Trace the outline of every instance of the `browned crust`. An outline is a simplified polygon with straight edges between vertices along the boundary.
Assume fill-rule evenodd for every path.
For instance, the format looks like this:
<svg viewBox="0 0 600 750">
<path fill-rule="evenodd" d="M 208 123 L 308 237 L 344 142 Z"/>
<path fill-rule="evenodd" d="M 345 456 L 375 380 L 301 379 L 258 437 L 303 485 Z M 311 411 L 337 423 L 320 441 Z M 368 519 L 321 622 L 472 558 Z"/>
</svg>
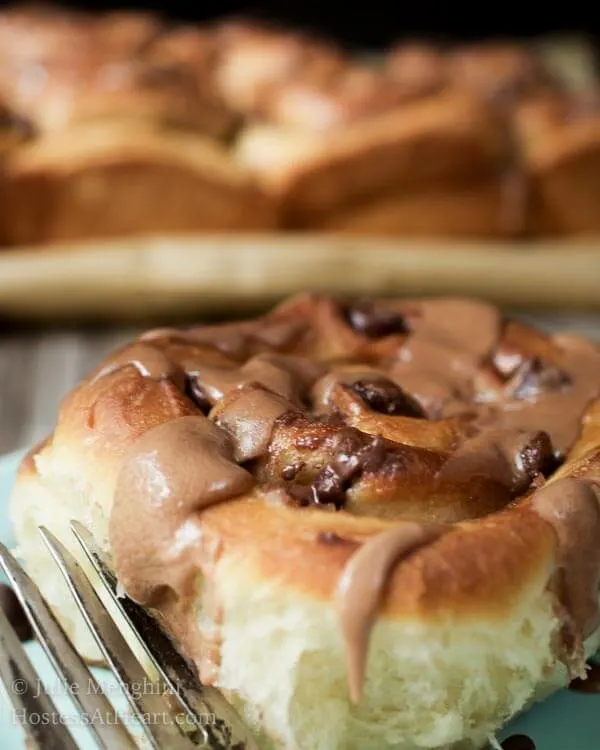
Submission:
<svg viewBox="0 0 600 750">
<path fill-rule="evenodd" d="M 524 170 L 529 174 L 532 186 L 531 233 L 540 235 L 594 234 L 600 231 L 600 219 L 597 209 L 597 189 L 600 170 L 600 112 L 595 96 L 590 100 L 567 97 L 546 97 L 521 104 L 516 110 L 515 121 L 523 155 Z"/>
<path fill-rule="evenodd" d="M 15 244 L 49 242 L 56 240 L 136 234 L 269 228 L 276 224 L 274 206 L 215 144 L 182 134 L 164 133 L 157 129 L 107 124 L 84 127 L 38 140 L 14 153 L 6 167 L 4 187 L 4 204 L 10 208 L 5 240 Z"/>
<path fill-rule="evenodd" d="M 529 585 L 549 569 L 554 554 L 555 540 L 552 529 L 525 508 L 515 508 L 454 529 L 433 543 L 413 553 L 397 567 L 389 583 L 382 614 L 403 617 L 423 616 L 440 618 L 450 614 L 456 617 L 482 616 L 492 618 L 508 618 Z M 321 601 L 331 601 L 345 565 L 358 546 L 352 540 L 361 541 L 393 524 L 341 513 L 334 516 L 317 511 L 275 509 L 259 501 L 249 501 L 207 510 L 203 523 L 222 541 L 223 556 L 234 558 L 233 567 L 242 578 L 246 576 L 256 584 L 272 582 Z M 351 541 L 346 544 L 323 544 L 317 535 L 331 531 Z"/>
<path fill-rule="evenodd" d="M 19 9 L 0 14 L 0 88 L 15 110 L 32 120 L 40 132 L 63 130 L 83 120 L 103 119 L 154 122 L 221 139 L 230 136 L 237 117 L 219 98 L 211 84 L 206 65 L 214 45 L 212 33 L 198 33 L 182 51 L 172 49 L 180 35 L 168 32 L 161 19 L 149 13 L 115 12 L 96 15 L 68 12 Z"/>
<path fill-rule="evenodd" d="M 513 211 L 511 205 L 510 186 L 506 180 L 499 177 L 467 185 L 423 187 L 414 191 L 404 190 L 375 198 L 319 217 L 306 219 L 304 227 L 338 234 L 365 235 L 437 236 L 456 237 L 514 237 L 522 232 L 525 220 L 525 206 L 522 201 Z"/>
<path fill-rule="evenodd" d="M 413 190 L 430 185 L 442 186 L 501 174 L 507 163 L 508 149 L 507 133 L 503 123 L 487 105 L 469 94 L 450 93 L 397 108 L 364 122 L 349 127 L 329 138 L 315 140 L 314 148 L 303 143 L 299 152 L 290 151 L 290 161 L 278 140 L 282 136 L 285 144 L 286 132 L 273 131 L 274 147 L 281 149 L 280 163 L 267 164 L 266 171 L 256 170 L 259 178 L 282 202 L 292 220 L 299 221 L 308 217 L 323 215 L 352 203 L 392 191 Z M 252 142 L 246 144 L 248 163 L 253 163 Z M 269 149 L 268 142 L 262 141 L 261 148 Z"/>
</svg>

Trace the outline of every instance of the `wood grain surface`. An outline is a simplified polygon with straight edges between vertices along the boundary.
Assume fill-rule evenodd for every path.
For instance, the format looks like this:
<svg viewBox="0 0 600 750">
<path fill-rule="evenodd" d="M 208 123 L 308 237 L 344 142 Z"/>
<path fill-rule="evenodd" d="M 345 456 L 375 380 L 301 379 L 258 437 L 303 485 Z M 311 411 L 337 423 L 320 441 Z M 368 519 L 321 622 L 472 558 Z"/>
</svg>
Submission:
<svg viewBox="0 0 600 750">
<path fill-rule="evenodd" d="M 79 321 L 92 318 L 121 322 L 168 316 L 243 311 L 255 305 L 269 304 L 290 294 L 309 289 L 341 293 L 390 295 L 461 294 L 484 297 L 500 304 L 522 307 L 600 308 L 600 241 L 517 244 L 401 240 L 377 238 L 346 238 L 317 235 L 222 236 L 133 240 L 66 248 L 4 252 L 0 257 L 0 312 L 7 316 L 40 321 L 59 318 Z"/>
</svg>

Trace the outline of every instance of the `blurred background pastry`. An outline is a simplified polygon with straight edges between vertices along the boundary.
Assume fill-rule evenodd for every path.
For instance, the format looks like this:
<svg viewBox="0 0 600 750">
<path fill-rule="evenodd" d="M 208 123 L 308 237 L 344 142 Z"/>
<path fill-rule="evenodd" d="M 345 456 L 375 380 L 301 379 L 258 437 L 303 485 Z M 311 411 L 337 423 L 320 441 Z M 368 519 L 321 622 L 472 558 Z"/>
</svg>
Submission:
<svg viewBox="0 0 600 750">
<path fill-rule="evenodd" d="M 592 107 L 574 100 L 569 81 L 531 44 L 501 41 L 451 43 L 402 37 L 367 57 L 315 31 L 253 19 L 219 19 L 182 23 L 149 11 L 85 11 L 52 7 L 16 6 L 0 12 L 0 94 L 13 114 L 31 124 L 34 141 L 12 154 L 3 177 L 3 193 L 11 215 L 1 239 L 6 246 L 165 233 L 292 231 L 371 236 L 510 239 L 597 234 L 599 228 L 593 208 L 600 171 L 595 154 L 600 140 Z"/>
</svg>

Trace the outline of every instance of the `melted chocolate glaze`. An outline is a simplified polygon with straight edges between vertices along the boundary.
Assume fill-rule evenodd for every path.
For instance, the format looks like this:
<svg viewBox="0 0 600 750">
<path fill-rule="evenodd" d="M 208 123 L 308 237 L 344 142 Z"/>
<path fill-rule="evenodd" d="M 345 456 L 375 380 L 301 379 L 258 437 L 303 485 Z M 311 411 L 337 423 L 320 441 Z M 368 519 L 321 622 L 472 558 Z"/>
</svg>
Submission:
<svg viewBox="0 0 600 750">
<path fill-rule="evenodd" d="M 379 380 L 369 380 L 360 379 L 348 386 L 357 395 L 373 410 L 379 413 L 397 416 L 406 416 L 416 418 L 425 418 L 426 415 L 419 403 L 397 385 L 391 381 L 383 379 Z"/>
<path fill-rule="evenodd" d="M 206 388 L 200 383 L 197 376 L 191 375 L 186 378 L 185 391 L 186 395 L 190 398 L 205 416 L 207 416 L 212 407 Z"/>
<path fill-rule="evenodd" d="M 513 496 L 524 493 L 540 475 L 544 476 L 555 463 L 552 446 L 548 435 L 543 432 L 526 432 L 522 433 L 512 430 L 491 430 L 466 441 L 450 458 L 438 474 L 439 478 L 467 481 L 474 476 L 488 477 L 507 487 Z"/>
<path fill-rule="evenodd" d="M 523 362 L 509 383 L 507 391 L 515 398 L 529 400 L 545 393 L 566 389 L 572 384 L 570 376 L 565 372 L 556 367 L 543 362 L 538 356 L 533 359 Z"/>
<path fill-rule="evenodd" d="M 364 300 L 344 309 L 343 314 L 353 330 L 369 338 L 374 339 L 394 334 L 406 334 L 410 331 L 405 317 L 398 312 L 370 300 Z"/>
<path fill-rule="evenodd" d="M 384 441 L 377 437 L 361 437 L 360 433 L 347 428 L 340 436 L 338 444 L 334 450 L 336 457 L 329 463 L 322 467 L 311 483 L 307 485 L 293 484 L 287 489 L 292 497 L 302 508 L 310 505 L 331 506 L 339 511 L 346 505 L 346 494 L 356 480 L 366 471 L 376 471 L 382 466 L 388 455 Z"/>
</svg>

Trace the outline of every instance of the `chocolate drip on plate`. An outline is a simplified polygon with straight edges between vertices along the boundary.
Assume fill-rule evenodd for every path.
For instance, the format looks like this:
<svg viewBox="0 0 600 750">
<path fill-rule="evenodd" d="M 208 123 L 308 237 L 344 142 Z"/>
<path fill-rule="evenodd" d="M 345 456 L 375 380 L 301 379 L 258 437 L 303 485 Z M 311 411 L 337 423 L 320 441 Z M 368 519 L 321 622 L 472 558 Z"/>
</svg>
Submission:
<svg viewBox="0 0 600 750">
<path fill-rule="evenodd" d="M 513 735 L 502 742 L 501 746 L 503 750 L 536 750 L 536 745 L 532 738 L 526 735 Z"/>
</svg>

